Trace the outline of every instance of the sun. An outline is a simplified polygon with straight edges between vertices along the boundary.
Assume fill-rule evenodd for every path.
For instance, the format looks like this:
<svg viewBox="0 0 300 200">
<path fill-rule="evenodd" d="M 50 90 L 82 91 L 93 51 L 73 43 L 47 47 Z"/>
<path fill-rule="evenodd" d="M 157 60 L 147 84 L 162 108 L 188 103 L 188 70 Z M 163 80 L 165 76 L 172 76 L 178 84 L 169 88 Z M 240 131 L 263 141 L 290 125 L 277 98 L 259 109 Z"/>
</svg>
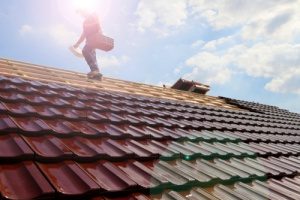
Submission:
<svg viewBox="0 0 300 200">
<path fill-rule="evenodd" d="M 93 11 L 95 8 L 96 4 L 95 0 L 72 0 L 73 7 L 76 9 L 83 9 L 89 11 Z"/>
<path fill-rule="evenodd" d="M 78 14 L 77 11 L 80 9 L 87 11 L 87 13 L 93 13 L 97 14 L 99 18 L 103 21 L 111 20 L 109 18 L 109 17 L 112 13 L 112 8 L 114 8 L 114 5 L 112 0 L 55 0 L 57 9 L 62 17 L 69 23 L 73 25 L 74 26 L 78 26 L 78 22 L 82 22 L 78 20 L 82 20 Z"/>
</svg>

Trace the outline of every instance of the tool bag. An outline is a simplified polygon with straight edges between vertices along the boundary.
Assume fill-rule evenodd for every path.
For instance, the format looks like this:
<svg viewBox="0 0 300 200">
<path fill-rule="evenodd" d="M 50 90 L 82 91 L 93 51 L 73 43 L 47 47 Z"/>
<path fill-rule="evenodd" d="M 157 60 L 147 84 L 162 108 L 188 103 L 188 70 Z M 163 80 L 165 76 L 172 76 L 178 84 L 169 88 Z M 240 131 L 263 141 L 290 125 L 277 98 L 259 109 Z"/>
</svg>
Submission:
<svg viewBox="0 0 300 200">
<path fill-rule="evenodd" d="M 89 35 L 87 38 L 87 44 L 93 48 L 98 49 L 105 51 L 109 51 L 113 49 L 114 47 L 114 40 L 112 38 L 105 36 L 101 33 L 96 33 L 98 34 Z"/>
</svg>

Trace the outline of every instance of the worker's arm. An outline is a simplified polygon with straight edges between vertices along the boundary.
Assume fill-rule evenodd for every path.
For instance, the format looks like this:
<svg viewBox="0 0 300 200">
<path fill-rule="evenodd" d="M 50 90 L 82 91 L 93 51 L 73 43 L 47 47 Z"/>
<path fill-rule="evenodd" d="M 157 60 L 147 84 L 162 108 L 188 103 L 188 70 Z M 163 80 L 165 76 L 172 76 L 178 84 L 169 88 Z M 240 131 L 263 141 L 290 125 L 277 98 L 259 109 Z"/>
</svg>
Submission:
<svg viewBox="0 0 300 200">
<path fill-rule="evenodd" d="M 78 48 L 80 44 L 84 41 L 85 37 L 85 35 L 83 31 L 80 37 L 77 42 L 73 45 L 74 48 Z"/>
</svg>

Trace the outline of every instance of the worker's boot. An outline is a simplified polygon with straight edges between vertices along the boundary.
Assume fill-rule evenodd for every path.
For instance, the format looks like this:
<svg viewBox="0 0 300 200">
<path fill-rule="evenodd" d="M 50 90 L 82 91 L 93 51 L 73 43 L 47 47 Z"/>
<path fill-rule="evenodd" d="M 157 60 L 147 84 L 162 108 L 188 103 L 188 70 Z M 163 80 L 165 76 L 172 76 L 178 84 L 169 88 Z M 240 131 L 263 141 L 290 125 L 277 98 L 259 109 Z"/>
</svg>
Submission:
<svg viewBox="0 0 300 200">
<path fill-rule="evenodd" d="M 92 71 L 87 74 L 88 78 L 96 78 L 101 80 L 102 78 L 102 74 L 98 71 L 100 70 L 96 70 Z"/>
</svg>

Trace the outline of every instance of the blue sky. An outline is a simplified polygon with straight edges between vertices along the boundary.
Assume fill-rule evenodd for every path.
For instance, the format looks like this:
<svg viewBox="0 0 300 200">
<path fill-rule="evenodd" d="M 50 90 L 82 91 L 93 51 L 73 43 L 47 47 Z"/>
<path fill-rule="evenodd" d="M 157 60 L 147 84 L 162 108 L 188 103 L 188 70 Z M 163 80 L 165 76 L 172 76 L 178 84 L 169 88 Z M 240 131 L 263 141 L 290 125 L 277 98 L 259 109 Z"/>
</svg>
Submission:
<svg viewBox="0 0 300 200">
<path fill-rule="evenodd" d="M 158 85 L 166 84 L 171 85 L 180 77 L 205 83 L 211 86 L 210 95 L 230 97 L 274 105 L 300 113 L 300 13 L 299 0 L 163 0 L 30 0 L 23 1 L 12 0 L 0 0 L 0 24 L 1 28 L 0 49 L 0 57 L 8 58 L 38 64 L 87 73 L 89 69 L 83 60 L 73 56 L 67 48 L 74 43 L 81 32 L 82 20 L 75 12 L 80 3 L 86 2 L 98 13 L 104 34 L 115 38 L 115 49 L 109 53 L 98 51 L 98 62 L 105 76 L 143 83 Z"/>
</svg>

